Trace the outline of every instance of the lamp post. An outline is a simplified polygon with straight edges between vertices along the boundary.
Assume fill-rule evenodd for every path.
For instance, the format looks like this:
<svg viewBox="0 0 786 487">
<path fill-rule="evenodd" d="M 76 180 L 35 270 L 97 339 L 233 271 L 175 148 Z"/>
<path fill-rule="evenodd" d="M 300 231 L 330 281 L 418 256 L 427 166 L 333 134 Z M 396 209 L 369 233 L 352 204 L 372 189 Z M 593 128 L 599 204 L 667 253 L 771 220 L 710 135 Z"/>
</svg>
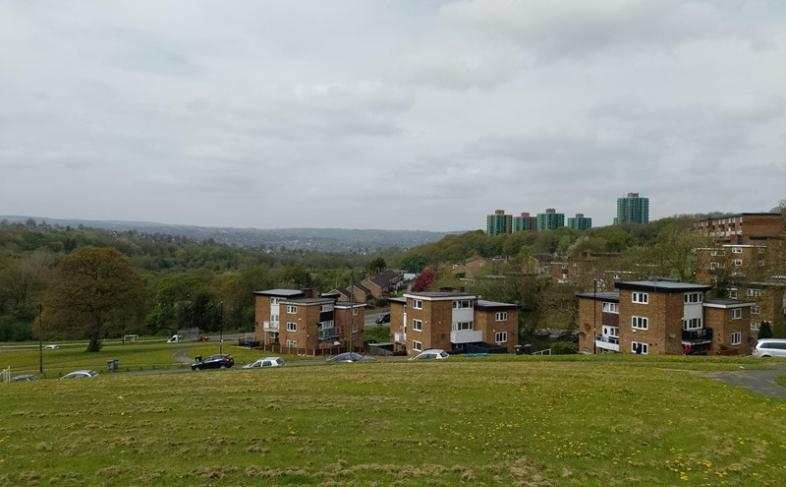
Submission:
<svg viewBox="0 0 786 487">
<path fill-rule="evenodd" d="M 39 372 L 43 375 L 43 349 L 42 336 L 43 330 L 42 315 L 43 305 L 39 303 L 39 317 L 38 315 L 39 323 L 38 337 L 39 339 Z"/>
<path fill-rule="evenodd" d="M 219 332 L 220 354 L 223 354 L 223 300 L 219 302 L 219 325 L 220 327 Z"/>
</svg>

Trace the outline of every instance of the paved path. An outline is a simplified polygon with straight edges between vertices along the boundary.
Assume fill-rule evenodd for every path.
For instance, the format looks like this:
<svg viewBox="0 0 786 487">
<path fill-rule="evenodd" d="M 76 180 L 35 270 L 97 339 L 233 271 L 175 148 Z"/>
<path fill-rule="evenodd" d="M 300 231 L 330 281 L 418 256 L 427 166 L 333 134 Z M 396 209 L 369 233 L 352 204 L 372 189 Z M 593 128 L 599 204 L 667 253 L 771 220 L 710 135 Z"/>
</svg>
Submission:
<svg viewBox="0 0 786 487">
<path fill-rule="evenodd" d="M 706 374 L 709 377 L 771 397 L 786 400 L 786 388 L 776 383 L 775 378 L 782 375 L 786 375 L 786 365 L 778 365 L 766 370 L 755 370 L 735 372 L 717 372 Z"/>
</svg>

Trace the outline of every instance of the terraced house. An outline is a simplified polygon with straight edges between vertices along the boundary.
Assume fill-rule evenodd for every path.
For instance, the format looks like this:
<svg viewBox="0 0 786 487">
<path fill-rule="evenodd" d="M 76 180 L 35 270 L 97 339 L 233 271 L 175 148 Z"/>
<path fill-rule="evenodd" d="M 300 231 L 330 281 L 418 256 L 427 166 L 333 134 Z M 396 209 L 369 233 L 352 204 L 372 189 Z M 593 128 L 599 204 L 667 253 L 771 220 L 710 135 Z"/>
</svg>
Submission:
<svg viewBox="0 0 786 487">
<path fill-rule="evenodd" d="M 484 300 L 479 296 L 463 292 L 443 291 L 408 293 L 400 298 L 390 298 L 391 312 L 390 332 L 395 351 L 405 351 L 411 356 L 430 348 L 439 348 L 455 352 L 490 351 L 496 350 L 511 353 L 517 343 L 518 327 L 518 305 Z"/>
<path fill-rule="evenodd" d="M 255 292 L 255 312 L 256 316 L 255 337 L 260 346 L 266 350 L 289 353 L 306 354 L 338 353 L 344 351 L 362 351 L 364 347 L 363 342 L 365 303 L 341 302 L 333 294 L 321 294 L 313 290 L 273 289 Z"/>
<path fill-rule="evenodd" d="M 693 355 L 750 353 L 753 338 L 750 327 L 753 302 L 734 299 L 708 299 L 706 295 L 711 286 L 663 279 L 621 282 L 615 283 L 615 292 L 579 293 L 577 323 L 579 331 L 579 350 L 586 353 L 604 353 L 611 352 L 645 354 L 689 354 Z"/>
</svg>

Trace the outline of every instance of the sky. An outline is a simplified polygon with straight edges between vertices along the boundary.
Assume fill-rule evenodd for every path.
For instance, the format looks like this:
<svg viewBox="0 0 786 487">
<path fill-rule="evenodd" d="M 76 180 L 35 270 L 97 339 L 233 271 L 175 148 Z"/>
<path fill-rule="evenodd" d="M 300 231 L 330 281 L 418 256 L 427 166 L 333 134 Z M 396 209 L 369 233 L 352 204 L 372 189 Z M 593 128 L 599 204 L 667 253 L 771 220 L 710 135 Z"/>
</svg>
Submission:
<svg viewBox="0 0 786 487">
<path fill-rule="evenodd" d="M 786 196 L 786 3 L 781 0 L 562 0 L 422 0 L 206 1 L 0 0 L 0 213 L 49 217 L 126 220 L 258 228 L 317 227 L 455 230 L 484 228 L 486 215 L 496 209 L 536 213 L 550 206 L 570 216 L 581 211 L 598 226 L 612 223 L 618 197 L 634 191 L 650 198 L 650 218 L 709 211 L 768 211 Z"/>
</svg>

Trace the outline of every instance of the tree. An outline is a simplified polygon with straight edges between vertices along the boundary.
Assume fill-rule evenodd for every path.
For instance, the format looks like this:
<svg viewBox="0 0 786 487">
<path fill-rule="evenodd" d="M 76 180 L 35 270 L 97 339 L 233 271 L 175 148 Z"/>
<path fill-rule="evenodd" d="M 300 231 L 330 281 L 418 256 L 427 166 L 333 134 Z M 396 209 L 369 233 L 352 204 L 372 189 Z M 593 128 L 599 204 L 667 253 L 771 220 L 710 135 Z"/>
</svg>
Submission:
<svg viewBox="0 0 786 487">
<path fill-rule="evenodd" d="M 428 287 L 435 279 L 436 275 L 433 271 L 429 269 L 424 269 L 416 278 L 412 286 L 412 292 L 420 292 L 425 291 Z"/>
<path fill-rule="evenodd" d="M 371 274 L 376 274 L 383 271 L 387 268 L 387 264 L 384 258 L 378 257 L 369 262 L 366 267 L 368 272 Z"/>
<path fill-rule="evenodd" d="M 107 248 L 83 247 L 63 259 L 56 267 L 45 296 L 44 305 L 44 333 L 65 338 L 89 338 L 87 351 L 98 352 L 101 348 L 102 339 L 109 334 L 121 335 L 130 327 L 139 326 L 144 315 L 144 290 L 142 282 L 131 267 L 127 259 L 116 250 Z"/>
<path fill-rule="evenodd" d="M 771 326 L 769 322 L 766 321 L 761 323 L 758 333 L 758 339 L 769 338 L 773 338 L 773 331 Z"/>
</svg>

